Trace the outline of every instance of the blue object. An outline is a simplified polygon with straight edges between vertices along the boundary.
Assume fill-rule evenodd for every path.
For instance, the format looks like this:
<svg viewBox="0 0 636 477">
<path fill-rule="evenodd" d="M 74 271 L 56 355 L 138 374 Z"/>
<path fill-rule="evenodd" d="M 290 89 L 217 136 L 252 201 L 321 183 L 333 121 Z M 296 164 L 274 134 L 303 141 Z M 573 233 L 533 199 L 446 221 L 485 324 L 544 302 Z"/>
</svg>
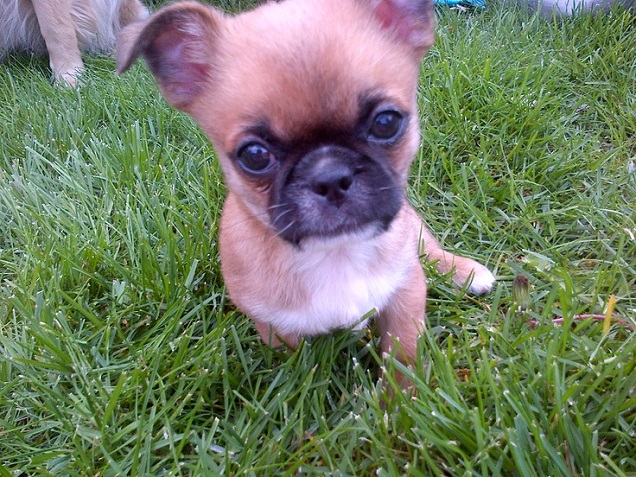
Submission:
<svg viewBox="0 0 636 477">
<path fill-rule="evenodd" d="M 452 6 L 459 5 L 472 6 L 481 8 L 485 8 L 486 6 L 485 0 L 434 0 L 434 3 L 440 5 Z"/>
</svg>

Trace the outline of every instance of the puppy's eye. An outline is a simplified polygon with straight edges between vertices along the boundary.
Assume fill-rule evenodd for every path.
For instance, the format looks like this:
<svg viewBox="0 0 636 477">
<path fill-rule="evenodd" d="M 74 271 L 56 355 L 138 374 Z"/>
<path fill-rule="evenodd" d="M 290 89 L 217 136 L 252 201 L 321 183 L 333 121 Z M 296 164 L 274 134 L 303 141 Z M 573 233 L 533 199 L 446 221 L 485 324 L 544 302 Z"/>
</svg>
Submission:
<svg viewBox="0 0 636 477">
<path fill-rule="evenodd" d="M 275 157 L 266 146 L 257 142 L 251 142 L 240 148 L 237 154 L 238 162 L 244 170 L 250 173 L 257 174 L 265 172 L 275 163 Z"/>
<path fill-rule="evenodd" d="M 401 114 L 395 111 L 384 111 L 377 114 L 373 120 L 368 134 L 374 139 L 387 140 L 394 138 L 400 131 L 403 118 Z"/>
</svg>

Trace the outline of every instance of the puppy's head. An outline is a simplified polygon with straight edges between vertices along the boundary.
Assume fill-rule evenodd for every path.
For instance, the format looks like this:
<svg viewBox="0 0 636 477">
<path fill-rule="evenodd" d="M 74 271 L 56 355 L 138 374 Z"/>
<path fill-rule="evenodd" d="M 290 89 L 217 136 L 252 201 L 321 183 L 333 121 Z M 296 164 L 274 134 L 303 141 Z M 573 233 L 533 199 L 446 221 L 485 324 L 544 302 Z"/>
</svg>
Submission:
<svg viewBox="0 0 636 477">
<path fill-rule="evenodd" d="M 419 132 L 416 98 L 420 59 L 434 41 L 432 0 L 288 0 L 278 3 L 270 3 L 237 16 L 227 16 L 210 7 L 193 2 L 180 2 L 159 10 L 147 21 L 128 27 L 120 37 L 117 54 L 118 72 L 126 71 L 138 56 L 143 56 L 169 103 L 193 116 L 212 141 L 220 159 L 230 191 L 255 216 L 284 239 L 297 245 L 306 239 L 328 239 L 348 234 L 384 231 L 402 206 L 404 186 L 409 166 L 418 146 Z"/>
</svg>

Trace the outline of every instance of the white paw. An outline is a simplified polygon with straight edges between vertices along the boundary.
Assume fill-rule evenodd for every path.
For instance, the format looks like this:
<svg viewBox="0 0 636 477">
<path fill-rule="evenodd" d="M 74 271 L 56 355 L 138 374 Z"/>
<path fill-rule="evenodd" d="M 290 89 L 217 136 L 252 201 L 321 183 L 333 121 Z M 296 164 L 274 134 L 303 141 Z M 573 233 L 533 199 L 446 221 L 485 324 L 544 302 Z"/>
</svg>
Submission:
<svg viewBox="0 0 636 477">
<path fill-rule="evenodd" d="M 81 72 L 77 70 L 73 70 L 70 72 L 63 72 L 56 76 L 56 79 L 59 85 L 65 86 L 76 87 L 80 85 L 80 78 Z"/>
<path fill-rule="evenodd" d="M 59 68 L 55 68 L 53 62 L 51 62 L 54 80 L 58 85 L 74 87 L 81 85 L 81 78 L 80 78 L 84 71 L 83 63 L 80 61 L 79 63 L 69 64 L 65 64 Z"/>
<path fill-rule="evenodd" d="M 482 295 L 487 293 L 491 291 L 495 281 L 495 276 L 491 273 L 489 269 L 482 265 L 478 265 L 478 267 L 474 268 L 473 271 L 472 281 L 470 283 L 468 287 L 468 291 L 474 294 L 478 295 Z"/>
</svg>

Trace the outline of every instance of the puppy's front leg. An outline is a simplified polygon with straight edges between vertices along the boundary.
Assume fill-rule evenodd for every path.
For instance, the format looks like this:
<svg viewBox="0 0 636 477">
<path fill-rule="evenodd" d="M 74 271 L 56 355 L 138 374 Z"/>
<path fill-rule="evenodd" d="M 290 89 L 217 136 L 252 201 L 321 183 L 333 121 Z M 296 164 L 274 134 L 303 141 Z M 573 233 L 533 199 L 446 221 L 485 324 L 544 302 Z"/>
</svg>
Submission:
<svg viewBox="0 0 636 477">
<path fill-rule="evenodd" d="M 482 295 L 490 291 L 495 281 L 495 278 L 488 268 L 474 260 L 456 255 L 443 249 L 439 243 L 426 227 L 420 218 L 420 253 L 426 254 L 426 260 L 430 262 L 438 261 L 437 268 L 442 273 L 452 273 L 453 282 L 460 287 L 466 286 L 469 291 L 477 295 Z"/>
<path fill-rule="evenodd" d="M 33 5 L 40 29 L 48 50 L 50 66 L 56 79 L 61 80 L 72 86 L 76 84 L 77 78 L 83 70 L 83 66 L 74 24 L 71 15 L 71 0 L 32 0 Z"/>
<path fill-rule="evenodd" d="M 381 349 L 383 353 L 390 353 L 396 350 L 396 357 L 405 364 L 410 364 L 416 356 L 418 335 L 425 329 L 426 285 L 424 273 L 418 261 L 414 261 L 409 272 L 407 280 L 403 287 L 398 290 L 389 304 L 379 312 L 375 319 L 381 335 Z"/>
<path fill-rule="evenodd" d="M 255 326 L 263 342 L 273 348 L 278 348 L 284 345 L 292 349 L 297 348 L 300 341 L 300 338 L 296 335 L 278 333 L 270 324 L 253 319 Z"/>
</svg>

